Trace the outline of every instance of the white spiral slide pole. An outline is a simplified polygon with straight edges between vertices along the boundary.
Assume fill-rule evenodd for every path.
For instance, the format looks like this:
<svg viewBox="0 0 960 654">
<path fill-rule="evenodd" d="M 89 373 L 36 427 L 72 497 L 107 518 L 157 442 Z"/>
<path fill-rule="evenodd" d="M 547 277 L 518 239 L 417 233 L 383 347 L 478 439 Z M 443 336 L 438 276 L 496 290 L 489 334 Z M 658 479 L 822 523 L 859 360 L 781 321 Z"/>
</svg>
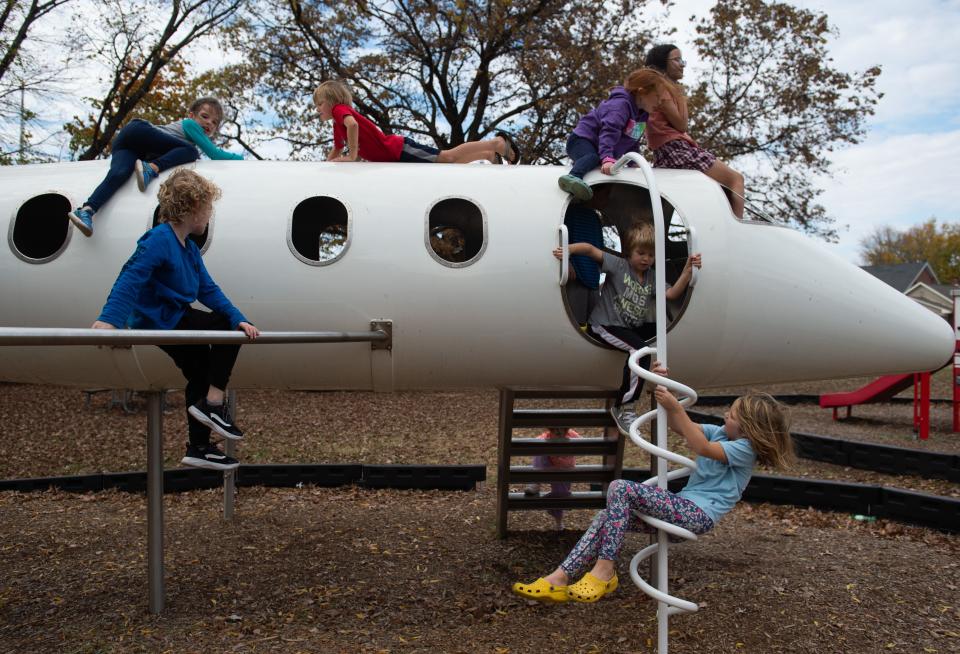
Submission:
<svg viewBox="0 0 960 654">
<path fill-rule="evenodd" d="M 679 383 L 641 369 L 637 360 L 650 353 L 665 369 L 668 363 L 666 342 L 665 253 L 665 226 L 660 196 L 651 167 L 638 153 L 627 153 L 617 161 L 612 170 L 613 175 L 631 162 L 639 168 L 646 181 L 651 201 L 655 236 L 656 348 L 642 348 L 629 357 L 629 364 L 632 370 L 641 376 L 681 392 L 688 405 L 695 401 L 696 393 Z M 630 566 L 631 578 L 643 591 L 658 601 L 658 654 L 668 654 L 668 618 L 671 613 L 694 611 L 698 608 L 696 604 L 670 596 L 668 592 L 668 534 L 696 540 L 692 532 L 650 517 L 642 517 L 646 522 L 657 528 L 657 543 L 642 550 L 632 560 Z M 666 489 L 671 475 L 668 470 L 668 461 L 672 460 L 685 468 L 674 472 L 674 478 L 689 474 L 689 469 L 695 469 L 694 462 L 667 451 L 667 422 L 665 409 L 658 404 L 656 411 L 651 411 L 637 419 L 630 427 L 629 434 L 632 441 L 657 456 L 656 476 L 643 483 L 656 482 L 659 488 Z M 657 557 L 657 588 L 653 588 L 636 573 L 637 564 L 655 553 Z M 657 445 L 653 446 L 639 436 L 639 427 L 655 417 L 657 418 Z"/>
</svg>

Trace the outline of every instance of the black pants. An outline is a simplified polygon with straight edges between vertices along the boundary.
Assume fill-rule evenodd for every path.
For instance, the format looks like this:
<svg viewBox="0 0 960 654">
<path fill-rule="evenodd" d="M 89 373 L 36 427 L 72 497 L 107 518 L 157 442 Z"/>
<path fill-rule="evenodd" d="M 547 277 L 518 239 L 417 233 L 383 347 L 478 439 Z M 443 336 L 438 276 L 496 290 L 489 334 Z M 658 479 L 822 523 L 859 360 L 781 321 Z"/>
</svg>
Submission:
<svg viewBox="0 0 960 654">
<path fill-rule="evenodd" d="M 602 326 L 590 325 L 590 331 L 595 337 L 615 347 L 628 353 L 628 359 L 631 354 L 644 346 L 647 340 L 655 336 L 656 332 L 656 325 L 652 322 L 635 329 L 608 325 Z M 638 375 L 634 374 L 625 360 L 622 381 L 615 405 L 619 406 L 635 401 L 639 395 L 643 386 Z M 640 367 L 650 370 L 650 357 L 646 356 L 639 360 Z"/>
<path fill-rule="evenodd" d="M 206 396 L 209 385 L 225 390 L 240 349 L 240 345 L 222 345 L 188 344 L 186 345 L 161 345 L 160 348 L 171 357 L 186 379 L 185 396 L 185 405 L 188 409 Z M 189 307 L 184 315 L 174 329 L 179 330 L 204 330 L 231 331 L 231 326 L 228 319 L 221 315 Z M 208 444 L 210 429 L 192 417 L 188 412 L 187 417 L 190 444 L 202 446 Z"/>
</svg>

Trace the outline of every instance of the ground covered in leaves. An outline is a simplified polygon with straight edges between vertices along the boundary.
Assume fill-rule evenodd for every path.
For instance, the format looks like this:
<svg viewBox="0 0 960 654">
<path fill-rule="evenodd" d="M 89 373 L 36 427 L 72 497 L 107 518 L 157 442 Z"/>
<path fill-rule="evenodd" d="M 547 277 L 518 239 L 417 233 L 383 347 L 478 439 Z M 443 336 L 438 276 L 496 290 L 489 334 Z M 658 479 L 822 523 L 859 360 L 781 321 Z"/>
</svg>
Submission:
<svg viewBox="0 0 960 654">
<path fill-rule="evenodd" d="M 429 394 L 241 392 L 238 420 L 248 433 L 238 451 L 243 462 L 484 463 L 488 468 L 488 485 L 478 492 L 375 491 L 357 488 L 239 489 L 236 520 L 223 522 L 221 492 L 201 491 L 166 496 L 166 610 L 159 618 L 146 613 L 146 500 L 142 495 L 0 492 L 0 652 L 652 652 L 656 638 L 655 604 L 633 587 L 621 565 L 622 588 L 596 606 L 541 606 L 510 595 L 510 582 L 537 578 L 555 566 L 589 522 L 590 511 L 570 512 L 567 530 L 557 535 L 542 512 L 510 514 L 511 537 L 501 542 L 494 534 L 497 393 L 486 390 Z M 671 589 L 702 606 L 697 614 L 670 618 L 672 653 L 754 652 L 960 652 L 960 536 L 883 521 L 863 524 L 847 515 L 743 503 L 709 535 L 671 550 Z M 0 479 L 143 469 L 145 421 L 141 403 L 133 416 L 105 408 L 106 396 L 96 396 L 88 408 L 77 390 L 0 384 Z M 828 411 L 811 406 L 794 407 L 796 430 L 915 447 L 910 404 L 854 408 L 854 421 L 833 424 Z M 803 462 L 794 474 L 861 481 L 958 497 L 956 484 Z M 928 449 L 957 453 L 958 436 L 950 433 L 950 404 L 937 404 Z M 182 407 L 165 414 L 167 465 L 176 466 L 184 447 Z M 790 387 L 804 393 L 857 388 L 857 380 Z M 631 535 L 624 558 L 647 543 L 647 536 Z M 950 397 L 942 374 L 935 381 L 933 397 Z M 646 457 L 629 451 L 627 465 L 646 467 Z"/>
</svg>

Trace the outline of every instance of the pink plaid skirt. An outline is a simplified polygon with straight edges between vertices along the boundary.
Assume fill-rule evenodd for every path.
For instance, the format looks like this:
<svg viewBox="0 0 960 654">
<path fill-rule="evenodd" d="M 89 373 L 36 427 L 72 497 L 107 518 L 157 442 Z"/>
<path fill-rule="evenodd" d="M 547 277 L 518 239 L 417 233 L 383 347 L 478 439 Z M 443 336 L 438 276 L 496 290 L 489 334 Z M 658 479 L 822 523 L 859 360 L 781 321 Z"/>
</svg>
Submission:
<svg viewBox="0 0 960 654">
<path fill-rule="evenodd" d="M 701 172 L 706 172 L 716 160 L 716 156 L 699 146 L 684 139 L 676 139 L 668 142 L 654 151 L 654 167 L 680 169 L 697 170 Z"/>
</svg>

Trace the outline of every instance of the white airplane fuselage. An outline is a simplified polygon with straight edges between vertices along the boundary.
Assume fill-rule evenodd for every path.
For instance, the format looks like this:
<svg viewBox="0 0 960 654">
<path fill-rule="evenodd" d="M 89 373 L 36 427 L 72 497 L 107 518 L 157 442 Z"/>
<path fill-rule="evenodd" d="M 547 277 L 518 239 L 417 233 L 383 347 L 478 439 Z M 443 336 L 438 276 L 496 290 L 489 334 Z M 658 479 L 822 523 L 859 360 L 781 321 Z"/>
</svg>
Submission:
<svg viewBox="0 0 960 654">
<path fill-rule="evenodd" d="M 393 322 L 392 350 L 373 350 L 368 343 L 244 346 L 231 382 L 234 387 L 403 390 L 503 386 L 618 386 L 625 354 L 599 346 L 583 335 L 567 314 L 557 260 L 552 256 L 569 199 L 556 185 L 560 167 L 276 162 L 199 162 L 195 169 L 222 187 L 203 260 L 215 281 L 248 318 L 264 331 L 367 331 L 373 319 Z M 675 221 L 694 228 L 704 266 L 667 338 L 671 376 L 695 388 L 898 373 L 940 368 L 954 353 L 952 326 L 890 287 L 790 228 L 735 220 L 721 188 L 700 173 L 658 169 L 655 176 L 662 196 L 676 209 Z M 0 327 L 88 327 L 98 315 L 117 274 L 152 221 L 158 182 L 141 194 L 130 180 L 95 217 L 95 233 L 88 239 L 70 226 L 61 252 L 40 263 L 17 251 L 14 224 L 25 202 L 44 193 L 62 194 L 72 207 L 81 204 L 106 173 L 107 161 L 4 168 L 0 177 L 0 220 L 6 221 L 7 246 L 0 254 Z M 170 360 L 156 346 L 113 347 L 0 347 L 0 380 L 141 389 L 179 387 L 184 382 Z M 347 207 L 349 239 L 345 251 L 328 265 L 309 265 L 294 253 L 289 232 L 297 204 L 313 196 L 333 197 Z M 431 206 L 445 198 L 463 198 L 478 206 L 485 222 L 483 249 L 469 265 L 444 266 L 430 251 L 427 223 Z M 586 180 L 645 187 L 639 171 L 626 169 L 613 178 L 593 173 Z"/>
</svg>

